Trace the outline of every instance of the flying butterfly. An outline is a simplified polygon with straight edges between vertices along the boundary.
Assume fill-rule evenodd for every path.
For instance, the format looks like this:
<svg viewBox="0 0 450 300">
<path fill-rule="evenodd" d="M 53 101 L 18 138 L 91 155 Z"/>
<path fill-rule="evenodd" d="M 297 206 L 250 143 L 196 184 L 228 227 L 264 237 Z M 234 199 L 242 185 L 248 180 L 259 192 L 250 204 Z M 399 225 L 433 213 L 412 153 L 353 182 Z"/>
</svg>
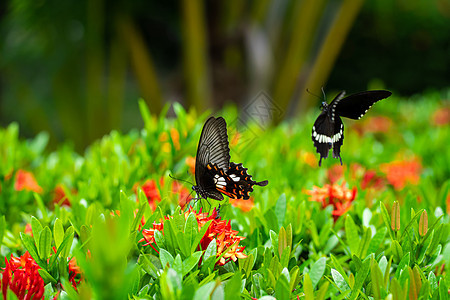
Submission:
<svg viewBox="0 0 450 300">
<path fill-rule="evenodd" d="M 259 182 L 252 180 L 252 176 L 247 173 L 247 169 L 243 167 L 242 163 L 237 164 L 230 161 L 229 147 L 226 123 L 223 117 L 210 117 L 206 122 L 203 127 L 198 146 L 195 167 L 195 175 L 196 185 L 192 187 L 200 199 L 205 199 L 210 198 L 218 200 L 223 200 L 225 195 L 234 199 L 241 199 L 248 200 L 253 189 L 253 185 L 264 186 L 268 184 L 267 180 Z"/>
<path fill-rule="evenodd" d="M 372 90 L 358 93 L 345 97 L 345 91 L 340 92 L 333 100 L 330 104 L 322 101 L 322 111 L 314 123 L 312 130 L 312 139 L 317 152 L 320 154 L 319 167 L 321 163 L 322 158 L 326 159 L 330 149 L 333 149 L 333 158 L 339 158 L 342 166 L 342 159 L 340 156 L 340 147 L 342 146 L 344 137 L 344 126 L 340 117 L 344 117 L 357 120 L 364 116 L 373 104 L 378 101 L 389 97 L 392 93 L 385 90 Z"/>
</svg>

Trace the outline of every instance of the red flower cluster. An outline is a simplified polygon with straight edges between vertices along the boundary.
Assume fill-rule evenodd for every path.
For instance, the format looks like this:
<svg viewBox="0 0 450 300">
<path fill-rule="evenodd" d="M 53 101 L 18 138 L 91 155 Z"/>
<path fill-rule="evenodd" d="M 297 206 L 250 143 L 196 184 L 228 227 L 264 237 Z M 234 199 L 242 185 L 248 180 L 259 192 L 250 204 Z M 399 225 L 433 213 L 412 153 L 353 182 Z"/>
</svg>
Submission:
<svg viewBox="0 0 450 300">
<path fill-rule="evenodd" d="M 416 185 L 419 181 L 422 168 L 421 163 L 417 159 L 413 159 L 409 161 L 397 161 L 380 165 L 380 170 L 385 173 L 388 181 L 396 190 L 400 190 L 404 188 L 408 183 Z"/>
<path fill-rule="evenodd" d="M 200 211 L 198 213 L 190 207 L 189 210 L 184 213 L 186 220 L 191 212 L 195 214 L 198 224 L 199 231 L 208 221 L 212 220 L 205 234 L 201 240 L 199 246 L 203 250 L 205 250 L 213 239 L 216 239 L 217 247 L 217 257 L 219 257 L 224 253 L 225 253 L 218 262 L 219 265 L 224 265 L 231 260 L 236 261 L 239 257 L 240 259 L 248 257 L 243 253 L 244 247 L 239 247 L 239 242 L 245 238 L 237 235 L 239 231 L 232 230 L 230 222 L 231 221 L 221 220 L 215 208 L 211 215 L 209 215 Z M 144 237 L 138 242 L 145 242 L 144 246 L 150 245 L 156 252 L 158 252 L 152 245 L 156 243 L 154 237 L 155 230 L 163 232 L 164 228 L 164 224 L 161 219 L 160 223 L 154 222 L 152 229 L 144 229 L 142 232 Z M 165 216 L 166 220 L 173 217 Z"/>
<path fill-rule="evenodd" d="M 332 185 L 327 184 L 322 188 L 314 186 L 312 190 L 305 192 L 311 196 L 311 201 L 316 201 L 322 203 L 323 209 L 329 205 L 333 205 L 333 210 L 332 214 L 335 220 L 340 216 L 347 212 L 351 206 L 352 201 L 355 199 L 357 191 L 355 187 L 350 191 L 345 185 L 345 182 L 341 185 L 334 184 Z"/>
<path fill-rule="evenodd" d="M 16 174 L 15 179 L 14 187 L 16 191 L 20 191 L 24 190 L 29 191 L 33 191 L 37 193 L 42 193 L 43 189 L 39 186 L 33 174 L 30 172 L 19 169 Z"/>
<path fill-rule="evenodd" d="M 133 189 L 137 196 L 138 187 L 140 187 L 143 191 L 146 196 L 151 209 L 153 211 L 156 209 L 157 203 L 161 201 L 161 195 L 155 180 L 153 179 L 148 179 L 141 186 L 138 182 L 134 185 Z M 189 190 L 179 183 L 180 182 L 173 181 L 171 187 L 172 192 L 179 195 L 179 205 L 183 208 L 188 200 L 189 196 Z M 159 181 L 161 186 L 165 185 L 164 184 L 164 179 L 162 176 Z"/>
<path fill-rule="evenodd" d="M 26 253 L 19 258 L 14 257 L 11 255 L 9 262 L 5 256 L 5 268 L 3 269 L 1 282 L 2 288 L 2 292 L 4 299 L 7 299 L 7 293 L 8 287 L 20 299 L 43 299 L 44 291 L 44 282 L 38 271 L 40 268 L 27 251 Z"/>
</svg>

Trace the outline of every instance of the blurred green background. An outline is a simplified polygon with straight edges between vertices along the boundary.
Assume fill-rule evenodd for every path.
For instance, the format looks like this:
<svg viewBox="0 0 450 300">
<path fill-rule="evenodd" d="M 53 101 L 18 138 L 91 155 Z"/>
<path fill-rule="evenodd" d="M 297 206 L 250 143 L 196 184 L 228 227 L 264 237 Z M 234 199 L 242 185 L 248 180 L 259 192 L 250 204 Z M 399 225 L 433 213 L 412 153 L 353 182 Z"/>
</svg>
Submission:
<svg viewBox="0 0 450 300">
<path fill-rule="evenodd" d="M 278 122 L 284 118 L 301 116 L 320 101 L 305 90 L 319 95 L 322 86 L 330 93 L 344 89 L 351 93 L 372 88 L 385 88 L 405 97 L 430 89 L 440 90 L 450 87 L 450 0 L 312 0 L 208 1 L 196 0 L 160 1 L 80 0 L 76 1 L 34 0 L 8 0 L 0 2 L 0 118 L 2 127 L 17 120 L 23 136 L 32 136 L 43 130 L 50 133 L 52 145 L 63 140 L 73 141 L 75 148 L 81 151 L 94 140 L 113 129 L 125 131 L 143 125 L 139 112 L 137 99 L 142 96 L 153 113 L 159 113 L 167 103 L 178 101 L 188 108 L 194 107 L 200 112 L 219 109 L 227 103 L 234 103 L 240 108 L 244 107 L 263 90 L 282 113 L 273 121 Z"/>
</svg>

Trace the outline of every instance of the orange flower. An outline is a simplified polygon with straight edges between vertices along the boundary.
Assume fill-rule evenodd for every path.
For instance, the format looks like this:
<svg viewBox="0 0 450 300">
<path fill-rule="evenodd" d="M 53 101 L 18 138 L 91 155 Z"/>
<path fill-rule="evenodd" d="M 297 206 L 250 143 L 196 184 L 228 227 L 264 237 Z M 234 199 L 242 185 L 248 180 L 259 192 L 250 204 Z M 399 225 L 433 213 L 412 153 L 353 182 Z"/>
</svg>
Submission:
<svg viewBox="0 0 450 300">
<path fill-rule="evenodd" d="M 8 287 L 20 299 L 44 299 L 44 282 L 38 271 L 40 268 L 38 265 L 27 251 L 26 253 L 19 258 L 13 257 L 12 253 L 9 262 L 5 256 L 5 267 L 2 271 L 2 292 L 4 299 L 7 299 L 7 293 Z"/>
<path fill-rule="evenodd" d="M 420 162 L 416 158 L 408 161 L 397 161 L 380 165 L 380 170 L 385 173 L 388 181 L 396 190 L 400 190 L 404 188 L 408 183 L 416 185 L 419 181 L 422 167 Z"/>
<path fill-rule="evenodd" d="M 321 203 L 323 208 L 327 207 L 329 205 L 333 205 L 333 210 L 332 214 L 335 220 L 340 216 L 347 212 L 351 206 L 352 201 L 355 199 L 357 191 L 355 187 L 350 191 L 345 185 L 345 181 L 340 185 L 335 184 L 331 185 L 327 184 L 322 188 L 315 186 L 310 190 L 305 193 L 311 196 L 311 201 L 316 201 Z"/>
<path fill-rule="evenodd" d="M 232 206 L 240 208 L 243 212 L 249 212 L 254 206 L 254 200 L 252 197 L 248 200 L 240 199 L 231 199 L 230 197 L 230 202 Z"/>
<path fill-rule="evenodd" d="M 432 123 L 436 126 L 442 126 L 449 125 L 450 123 L 450 107 L 443 107 L 439 108 L 433 113 L 432 118 Z"/>
<path fill-rule="evenodd" d="M 301 151 L 297 153 L 297 157 L 302 161 L 310 166 L 314 168 L 316 168 L 318 167 L 318 163 L 316 157 L 312 152 Z"/>
<path fill-rule="evenodd" d="M 186 220 L 191 212 L 195 214 L 198 224 L 199 231 L 208 221 L 212 220 L 205 234 L 201 240 L 198 249 L 205 250 L 213 239 L 216 239 L 217 248 L 216 253 L 217 257 L 219 257 L 224 253 L 217 265 L 223 265 L 230 261 L 235 261 L 239 258 L 244 258 L 248 257 L 243 253 L 244 247 L 239 247 L 239 242 L 245 238 L 243 237 L 237 236 L 238 231 L 232 230 L 230 221 L 221 220 L 216 209 L 215 208 L 211 215 L 206 213 L 202 213 L 200 209 L 198 213 L 190 207 L 189 210 L 184 213 Z M 152 228 L 147 230 L 147 229 L 142 230 L 143 235 L 144 237 L 138 242 L 145 242 L 144 246 L 150 245 L 155 251 L 159 253 L 152 245 L 156 244 L 154 237 L 155 230 L 163 232 L 164 228 L 164 224 L 161 219 L 159 223 L 154 222 Z M 173 216 L 166 216 L 165 219 L 171 219 Z"/>
<path fill-rule="evenodd" d="M 196 158 L 191 156 L 188 156 L 185 161 L 186 165 L 188 166 L 191 173 L 191 174 L 195 174 L 195 166 Z"/>
<path fill-rule="evenodd" d="M 24 190 L 29 191 L 33 191 L 37 193 L 42 193 L 43 189 L 39 186 L 33 174 L 30 172 L 19 169 L 16 174 L 16 177 L 14 187 L 16 191 L 20 191 Z"/>
<path fill-rule="evenodd" d="M 170 130 L 170 134 L 174 147 L 176 150 L 180 150 L 179 133 L 177 129 L 175 128 L 171 128 Z"/>
</svg>

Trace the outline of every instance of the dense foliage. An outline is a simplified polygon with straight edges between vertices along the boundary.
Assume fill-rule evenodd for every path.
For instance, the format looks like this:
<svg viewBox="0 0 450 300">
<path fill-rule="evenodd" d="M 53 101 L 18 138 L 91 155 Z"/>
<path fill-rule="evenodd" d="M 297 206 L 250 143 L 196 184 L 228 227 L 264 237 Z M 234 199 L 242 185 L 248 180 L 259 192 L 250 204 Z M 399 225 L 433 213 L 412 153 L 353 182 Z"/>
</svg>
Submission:
<svg viewBox="0 0 450 300">
<path fill-rule="evenodd" d="M 311 128 L 316 112 L 301 120 L 292 120 L 275 127 L 266 127 L 256 121 L 243 125 L 232 107 L 220 113 L 227 119 L 232 161 L 244 163 L 255 180 L 270 180 L 267 187 L 256 187 L 249 201 L 224 200 L 218 213 L 216 201 L 193 201 L 187 204 L 191 186 L 182 180 L 193 181 L 194 157 L 202 125 L 208 114 L 199 115 L 194 111 L 187 112 L 177 103 L 173 107 L 177 118 L 172 119 L 151 115 L 144 103 L 140 103 L 145 128 L 124 134 L 113 132 L 91 145 L 84 155 L 79 155 L 66 143 L 50 154 L 46 150 L 48 136 L 43 132 L 31 140 L 20 141 L 16 123 L 0 131 L 0 198 L 1 282 L 3 297 L 76 299 L 80 298 L 115 299 L 209 299 L 256 298 L 299 299 L 386 299 L 447 299 L 449 290 L 450 239 L 449 234 L 450 195 L 449 108 L 439 93 L 430 93 L 413 102 L 401 101 L 394 96 L 374 106 L 369 114 L 356 123 L 345 119 L 345 138 L 341 153 L 344 163 L 342 167 L 332 157 L 325 160 L 319 169 L 311 138 Z"/>
</svg>

